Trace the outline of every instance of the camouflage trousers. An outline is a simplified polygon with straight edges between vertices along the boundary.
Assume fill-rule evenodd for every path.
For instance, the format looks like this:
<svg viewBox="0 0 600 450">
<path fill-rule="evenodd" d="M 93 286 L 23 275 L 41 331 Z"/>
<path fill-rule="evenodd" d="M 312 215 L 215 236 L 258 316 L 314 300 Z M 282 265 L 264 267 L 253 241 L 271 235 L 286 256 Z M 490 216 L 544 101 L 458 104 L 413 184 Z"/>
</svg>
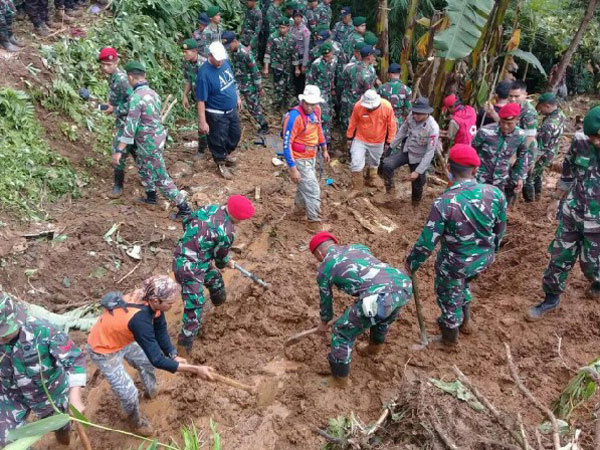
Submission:
<svg viewBox="0 0 600 450">
<path fill-rule="evenodd" d="M 548 151 L 541 154 L 535 164 L 531 175 L 534 185 L 536 194 L 541 193 L 542 183 L 543 178 L 545 170 L 551 165 L 555 157 L 555 153 L 552 151 Z"/>
<path fill-rule="evenodd" d="M 115 169 L 123 171 L 126 169 L 127 156 L 131 154 L 135 162 L 136 158 L 135 144 L 131 145 L 127 145 L 124 151 L 121 151 L 122 155 L 119 164 Z M 111 154 L 114 155 L 118 150 L 118 146 L 120 142 L 120 138 L 123 136 L 124 130 L 124 123 L 120 123 L 118 120 L 116 127 L 115 134 L 113 138 L 111 150 Z"/>
<path fill-rule="evenodd" d="M 267 121 L 263 113 L 260 101 L 260 97 L 259 92 L 256 87 L 252 86 L 252 87 L 239 91 L 244 97 L 245 101 L 245 105 L 247 109 L 256 121 L 261 127 L 267 127 Z"/>
<path fill-rule="evenodd" d="M 137 155 L 136 160 L 140 177 L 143 185 L 146 191 L 155 191 L 157 187 L 164 196 L 176 205 L 182 204 L 185 200 L 185 194 L 179 190 L 169 175 L 164 160 L 162 149 L 148 151 L 148 149 L 137 147 Z"/>
<path fill-rule="evenodd" d="M 31 405 L 24 404 L 21 397 L 7 393 L 0 393 L 0 448 L 4 448 L 8 432 L 21 426 L 25 425 L 30 414 L 32 412 L 40 419 L 47 417 L 55 413 L 49 401 L 38 403 Z M 68 391 L 61 395 L 52 395 L 52 399 L 56 406 L 62 411 L 67 411 L 68 405 Z"/>
<path fill-rule="evenodd" d="M 554 239 L 549 246 L 550 260 L 543 276 L 543 291 L 552 294 L 560 294 L 564 291 L 567 277 L 578 257 L 581 269 L 587 279 L 591 281 L 600 281 L 600 232 L 588 233 L 584 231 L 584 225 L 582 221 L 576 221 L 571 217 L 560 213 L 559 222 Z"/>
<path fill-rule="evenodd" d="M 12 25 L 14 16 L 16 13 L 16 8 L 11 0 L 0 0 L 0 37 L 7 37 L 12 31 Z"/>
<path fill-rule="evenodd" d="M 153 396 L 156 392 L 156 382 L 155 369 L 152 365 L 139 345 L 135 342 L 114 353 L 108 354 L 102 354 L 94 352 L 88 344 L 87 349 L 92 361 L 96 364 L 100 371 L 106 378 L 109 384 L 121 403 L 122 408 L 128 416 L 139 412 L 139 404 L 138 391 L 132 379 L 125 368 L 123 361 L 124 360 L 139 372 L 144 390 L 148 395 Z"/>
<path fill-rule="evenodd" d="M 308 220 L 313 221 L 320 221 L 321 205 L 321 193 L 319 183 L 316 172 L 316 158 L 305 158 L 301 159 L 296 159 L 296 166 L 301 176 L 300 182 L 297 185 L 297 189 L 295 199 L 295 205 L 306 210 Z"/>
<path fill-rule="evenodd" d="M 321 96 L 325 101 L 322 103 L 320 103 L 321 111 L 321 117 L 322 127 L 325 138 L 328 145 L 331 143 L 331 135 L 333 120 L 333 115 L 332 100 L 329 96 L 322 93 Z"/>
<path fill-rule="evenodd" d="M 470 290 L 470 281 L 474 278 L 451 278 L 436 271 L 434 282 L 434 286 L 437 297 L 437 303 L 441 311 L 441 315 L 438 319 L 439 324 L 451 329 L 459 327 L 464 320 L 463 307 L 472 301 L 472 294 Z"/>
<path fill-rule="evenodd" d="M 272 71 L 273 75 L 274 95 L 274 106 L 279 107 L 286 110 L 289 106 L 289 102 L 292 95 L 291 75 L 289 71 L 274 69 Z"/>
<path fill-rule="evenodd" d="M 189 339 L 197 336 L 201 327 L 202 314 L 205 301 L 204 289 L 205 285 L 211 293 L 217 292 L 224 289 L 224 281 L 220 271 L 216 268 L 211 266 L 207 267 L 193 264 L 188 261 L 183 261 L 175 259 L 173 263 L 173 269 L 175 278 L 182 288 L 182 298 L 184 305 L 181 330 L 178 339 L 178 343 L 182 343 Z"/>
<path fill-rule="evenodd" d="M 410 294 L 404 291 L 380 294 L 380 298 L 377 302 L 382 302 L 389 313 L 384 317 L 377 317 L 372 318 L 366 317 L 363 311 L 363 299 L 359 300 L 347 308 L 341 317 L 334 322 L 332 333 L 331 347 L 328 358 L 331 362 L 343 364 L 349 364 L 352 359 L 352 352 L 356 338 L 368 330 L 370 330 L 370 341 L 377 344 L 384 343 L 387 334 L 391 325 L 396 319 L 399 314 L 401 309 L 408 301 Z"/>
<path fill-rule="evenodd" d="M 340 104 L 339 123 L 341 132 L 344 137 L 348 129 L 350 119 L 352 112 L 353 104 L 351 104 L 349 99 L 344 96 L 342 96 Z"/>
</svg>

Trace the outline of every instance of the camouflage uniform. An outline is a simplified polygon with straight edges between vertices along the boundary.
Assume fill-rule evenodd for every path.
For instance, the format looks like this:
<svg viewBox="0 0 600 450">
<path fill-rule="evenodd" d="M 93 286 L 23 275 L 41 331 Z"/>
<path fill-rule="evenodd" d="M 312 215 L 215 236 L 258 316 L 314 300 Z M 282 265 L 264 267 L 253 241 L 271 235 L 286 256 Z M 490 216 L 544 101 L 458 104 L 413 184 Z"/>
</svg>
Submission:
<svg viewBox="0 0 600 450">
<path fill-rule="evenodd" d="M 179 240 L 174 252 L 173 269 L 176 279 L 182 287 L 182 297 L 184 304 L 184 310 L 181 329 L 178 340 L 180 344 L 194 338 L 200 330 L 203 306 L 205 301 L 204 292 L 204 285 L 208 288 L 211 297 L 220 292 L 224 293 L 225 288 L 223 279 L 219 270 L 225 267 L 229 261 L 228 252 L 235 239 L 234 227 L 225 206 L 209 205 L 196 210 L 184 223 L 184 234 Z M 212 264 L 213 259 L 216 269 Z"/>
<path fill-rule="evenodd" d="M 347 129 L 354 105 L 366 91 L 374 87 L 377 76 L 373 67 L 361 61 L 354 64 L 348 64 L 343 70 L 340 79 L 341 104 L 340 113 L 340 124 L 344 134 Z"/>
<path fill-rule="evenodd" d="M 346 37 L 345 41 L 342 42 L 343 51 L 348 59 L 352 57 L 354 50 L 356 44 L 360 42 L 364 42 L 364 36 L 354 30 L 351 34 Z"/>
<path fill-rule="evenodd" d="M 69 387 L 85 386 L 86 382 L 85 355 L 67 336 L 45 320 L 34 318 L 26 312 L 24 307 L 6 293 L 0 292 L 0 327 L 10 320 L 16 322 L 18 327 L 18 335 L 10 343 L 0 344 L 0 448 L 5 445 L 8 431 L 24 425 L 28 417 L 32 411 L 40 420 L 55 413 L 44 390 L 45 384 L 55 405 L 61 410 L 67 412 Z"/>
<path fill-rule="evenodd" d="M 12 25 L 14 17 L 16 14 L 16 8 L 11 0 L 0 0 L 0 41 L 4 40 L 8 40 L 12 33 Z"/>
<path fill-rule="evenodd" d="M 306 25 L 309 30 L 311 34 L 311 46 L 314 45 L 314 36 L 316 33 L 316 29 L 319 24 L 317 14 L 317 8 L 312 9 L 308 7 L 304 13 L 304 17 L 306 21 Z"/>
<path fill-rule="evenodd" d="M 204 58 L 205 61 L 208 55 L 208 47 L 212 41 L 209 41 L 210 35 L 206 34 L 198 29 L 193 32 L 192 37 L 198 42 L 198 54 Z"/>
<path fill-rule="evenodd" d="M 321 1 L 315 9 L 316 15 L 316 20 L 317 24 L 322 24 L 326 25 L 329 30 L 329 26 L 330 28 L 332 17 L 332 10 L 330 5 L 327 5 L 322 2 Z"/>
<path fill-rule="evenodd" d="M 217 41 L 221 42 L 221 34 L 223 33 L 223 29 L 220 25 L 216 25 L 211 21 L 204 30 L 203 32 L 205 44 L 206 45 L 205 56 L 208 56 L 208 46 L 213 42 Z"/>
<path fill-rule="evenodd" d="M 570 149 L 563 162 L 562 173 L 558 188 L 569 191 L 559 210 L 559 224 L 554 238 L 549 247 L 550 260 L 543 276 L 543 288 L 546 293 L 557 294 L 564 292 L 566 279 L 576 260 L 579 256 L 582 271 L 587 279 L 593 282 L 600 282 L 600 150 L 592 145 L 588 137 L 582 133 L 578 133 L 574 136 Z"/>
<path fill-rule="evenodd" d="M 550 166 L 558 151 L 560 146 L 560 141 L 563 134 L 566 122 L 566 115 L 558 108 L 545 117 L 542 124 L 537 133 L 538 153 L 538 158 L 534 166 L 532 173 L 536 195 L 541 195 L 543 175 L 546 168 Z"/>
<path fill-rule="evenodd" d="M 112 144 L 111 153 L 114 154 L 119 152 L 118 146 L 121 138 L 124 132 L 125 124 L 129 109 L 129 100 L 133 92 L 128 80 L 126 73 L 119 68 L 110 77 L 108 82 L 109 86 L 109 104 L 113 106 L 113 114 L 115 118 L 115 133 Z M 122 155 L 117 170 L 125 171 L 127 156 L 131 153 L 135 161 L 135 145 L 128 145 L 125 150 L 121 151 Z"/>
<path fill-rule="evenodd" d="M 185 196 L 183 192 L 179 191 L 173 181 L 168 174 L 163 157 L 163 151 L 167 134 L 162 122 L 160 114 L 161 108 L 161 102 L 158 94 L 149 87 L 147 82 L 135 84 L 133 93 L 130 98 L 128 114 L 125 123 L 124 132 L 118 141 L 129 145 L 136 144 L 138 170 L 144 187 L 147 192 L 155 191 L 157 185 L 164 196 L 177 205 L 182 205 L 185 201 Z"/>
<path fill-rule="evenodd" d="M 330 39 L 325 39 L 327 40 L 323 40 L 313 47 L 311 51 L 311 58 L 313 61 L 320 57 L 321 53 L 320 52 L 320 48 L 323 44 L 328 42 L 332 44 L 333 50 L 332 50 L 334 54 L 337 58 L 340 65 L 343 65 L 345 62 L 345 56 L 339 43 Z"/>
<path fill-rule="evenodd" d="M 334 56 L 331 62 L 327 63 L 322 57 L 317 58 L 311 66 L 307 76 L 307 84 L 315 85 L 319 87 L 324 102 L 320 103 L 322 126 L 326 141 L 329 145 L 331 141 L 331 130 L 333 121 L 333 117 L 335 92 L 335 78 L 339 62 L 337 57 Z"/>
<path fill-rule="evenodd" d="M 289 33 L 285 36 L 281 36 L 278 30 L 271 34 L 268 40 L 264 58 L 264 62 L 269 65 L 273 74 L 274 94 L 274 104 L 286 108 L 293 93 L 292 80 L 291 78 L 294 70 L 294 66 L 299 64 L 295 50 L 294 42 Z"/>
<path fill-rule="evenodd" d="M 346 24 L 342 21 L 338 21 L 334 26 L 333 31 L 332 30 L 334 40 L 335 40 L 341 44 L 344 44 L 349 36 L 351 35 L 354 30 L 354 27 L 352 23 Z"/>
<path fill-rule="evenodd" d="M 526 137 L 533 137 L 534 139 L 527 149 L 528 153 L 528 161 L 529 165 L 525 168 L 527 176 L 524 182 L 523 193 L 525 200 L 532 201 L 534 196 L 534 178 L 532 174 L 533 166 L 537 156 L 537 150 L 538 146 L 535 138 L 537 134 L 538 122 L 538 114 L 536 109 L 528 100 L 525 103 L 521 105 L 521 112 L 519 118 L 519 126 L 523 131 Z"/>
<path fill-rule="evenodd" d="M 329 361 L 335 363 L 350 364 L 355 339 L 370 328 L 370 340 L 374 343 L 383 343 L 390 327 L 400 313 L 400 308 L 407 303 L 412 295 L 412 284 L 410 278 L 400 270 L 383 263 L 374 257 L 368 247 L 360 244 L 330 247 L 318 270 L 317 281 L 320 293 L 320 317 L 323 322 L 328 322 L 333 319 L 333 286 L 350 295 L 358 298 L 333 325 L 331 350 L 328 356 Z M 363 302 L 369 300 L 371 296 L 377 296 L 377 316 L 367 317 L 363 309 Z"/>
<path fill-rule="evenodd" d="M 263 22 L 262 11 L 257 7 L 251 9 L 247 9 L 244 19 L 240 36 L 240 40 L 242 43 L 250 48 L 255 58 L 256 58 L 258 49 L 258 41 L 259 33 L 262 28 Z"/>
<path fill-rule="evenodd" d="M 450 329 L 459 327 L 463 321 L 463 307 L 472 301 L 472 296 L 469 286 L 470 281 L 492 264 L 506 229 L 506 200 L 501 190 L 493 186 L 479 183 L 474 180 L 466 180 L 455 183 L 434 201 L 426 225 L 407 259 L 413 273 L 419 269 L 433 251 L 437 243 L 441 238 L 441 245 L 435 264 L 435 286 L 438 304 L 442 313 L 437 322 Z"/>
<path fill-rule="evenodd" d="M 280 7 L 276 6 L 275 4 L 271 4 L 268 8 L 266 15 L 266 19 L 268 26 L 269 36 L 272 36 L 274 32 L 278 31 L 278 27 L 280 22 L 283 17 L 284 19 L 284 14 Z"/>
<path fill-rule="evenodd" d="M 196 79 L 198 70 L 208 59 L 201 55 L 200 51 L 198 51 L 198 57 L 196 62 L 188 61 L 184 59 L 183 61 L 184 81 L 191 85 L 190 93 L 193 101 L 193 106 L 195 109 L 197 103 L 196 94 Z M 198 126 L 198 152 L 203 153 L 207 147 L 207 134 L 201 133 Z"/>
<path fill-rule="evenodd" d="M 476 176 L 479 182 L 493 185 L 506 192 L 512 191 L 519 180 L 525 179 L 527 168 L 529 164 L 529 156 L 525 143 L 526 136 L 523 131 L 517 126 L 513 132 L 506 136 L 501 133 L 500 125 L 494 123 L 480 128 L 470 145 L 476 149 L 481 161 L 481 165 L 478 170 Z M 517 159 L 514 165 L 510 168 L 510 161 L 515 153 Z"/>
<path fill-rule="evenodd" d="M 377 90 L 380 96 L 388 100 L 393 107 L 398 127 L 400 127 L 411 111 L 411 97 L 412 93 L 411 89 L 399 80 L 392 80 L 381 85 Z"/>
<path fill-rule="evenodd" d="M 246 106 L 252 116 L 262 128 L 268 127 L 267 122 L 262 110 L 260 102 L 260 92 L 262 88 L 262 77 L 251 50 L 243 45 L 239 45 L 237 51 L 232 52 L 231 62 L 233 66 L 235 77 L 239 87 L 239 91 L 244 97 Z"/>
</svg>

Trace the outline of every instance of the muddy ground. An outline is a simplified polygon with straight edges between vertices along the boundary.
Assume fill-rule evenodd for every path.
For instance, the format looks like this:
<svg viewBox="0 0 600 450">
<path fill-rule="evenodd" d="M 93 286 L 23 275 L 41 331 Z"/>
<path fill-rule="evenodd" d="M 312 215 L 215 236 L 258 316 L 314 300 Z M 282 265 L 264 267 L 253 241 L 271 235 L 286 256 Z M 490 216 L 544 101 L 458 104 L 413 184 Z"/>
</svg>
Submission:
<svg viewBox="0 0 600 450">
<path fill-rule="evenodd" d="M 195 345 L 192 362 L 212 365 L 218 372 L 250 384 L 277 383 L 275 402 L 260 406 L 252 395 L 233 388 L 160 372 L 159 379 L 160 394 L 155 400 L 142 400 L 142 408 L 156 428 L 156 436 L 164 442 L 178 435 L 181 426 L 193 422 L 207 434 L 210 417 L 218 422 L 224 449 L 316 449 L 325 442 L 314 430 L 326 427 L 329 418 L 353 413 L 366 424 L 376 420 L 384 404 L 404 393 L 416 378 L 453 380 L 452 365 L 460 367 L 500 409 L 512 415 L 520 410 L 531 429 L 544 419 L 515 389 L 506 367 L 503 343 L 509 343 L 525 384 L 548 406 L 572 376 L 563 363 L 578 367 L 598 356 L 599 316 L 597 305 L 583 295 L 587 284 L 578 267 L 573 270 L 559 311 L 534 324 L 523 320 L 528 307 L 542 300 L 541 277 L 556 224 L 544 217 L 550 200 L 547 188 L 541 201 L 529 205 L 519 201 L 509 215 L 508 234 L 495 264 L 473 283 L 475 333 L 461 338 L 459 348 L 450 352 L 432 348 L 417 353 L 410 348 L 419 340 L 414 301 L 407 306 L 389 333 L 385 354 L 373 359 L 354 354 L 350 387 L 339 391 L 328 386 L 327 342 L 314 336 L 284 351 L 283 344 L 287 336 L 318 324 L 318 293 L 315 281 L 317 263 L 306 248 L 310 237 L 303 223 L 290 219 L 294 187 L 282 170 L 272 165 L 273 150 L 253 145 L 251 122 L 245 121 L 244 139 L 237 155 L 239 162 L 235 181 L 226 181 L 216 175 L 212 161 L 194 158 L 193 151 L 183 144 L 194 135 L 178 135 L 166 154 L 167 165 L 177 184 L 203 203 L 222 202 L 230 193 L 253 195 L 260 188 L 255 219 L 238 225 L 236 260 L 273 285 L 267 292 L 236 272 L 225 271 L 229 299 L 222 307 L 206 309 L 202 334 Z M 8 225 L 0 229 L 2 238 L 0 282 L 4 290 L 56 312 L 97 301 L 106 290 L 133 290 L 149 274 L 170 273 L 172 252 L 182 227 L 168 218 L 169 211 L 161 207 L 150 209 L 133 204 L 142 193 L 134 166 L 128 166 L 125 193 L 119 200 L 108 199 L 113 177 L 107 160 L 94 153 L 98 164 L 91 168 L 84 163 L 92 148 L 88 137 L 71 144 L 56 130 L 51 116 L 41 117 L 49 144 L 91 177 L 82 198 L 49 206 L 50 223 L 22 223 L 9 214 L 0 219 Z M 364 242 L 381 260 L 400 267 L 424 225 L 431 202 L 444 188 L 429 182 L 421 207 L 410 206 L 408 184 L 402 181 L 398 206 L 380 209 L 398 227 L 390 233 L 368 222 L 373 210 L 361 199 L 344 202 L 344 192 L 323 185 L 324 217 L 343 243 Z M 410 397 L 427 412 L 436 411 L 444 427 L 460 448 L 503 448 L 476 437 L 487 433 L 499 441 L 510 442 L 484 413 L 476 413 L 423 382 L 420 394 Z M 90 363 L 86 415 L 95 422 L 118 428 L 127 427 L 108 384 Z M 408 415 L 392 428 L 381 448 L 431 448 L 406 431 L 418 427 L 421 415 Z M 418 274 L 428 332 L 436 335 L 438 310 L 433 291 L 433 257 Z M 27 76 L 26 64 L 41 65 L 30 49 L 15 58 L 0 61 L 10 69 L 7 83 L 18 87 Z M 95 450 L 137 448 L 136 440 L 101 431 L 88 431 Z M 117 222 L 122 239 L 142 246 L 141 261 L 136 261 L 105 241 L 104 234 Z M 40 231 L 49 227 L 68 237 L 62 242 L 24 239 L 21 235 Z M 347 167 L 341 164 L 326 168 L 326 176 L 343 186 L 349 183 Z M 182 304 L 168 314 L 171 336 L 176 338 Z M 349 297 L 336 293 L 335 309 L 338 314 L 352 301 Z M 584 441 L 590 442 L 593 426 L 583 421 Z M 38 448 L 59 448 L 50 436 Z M 86 336 L 73 331 L 74 340 L 83 345 Z M 575 111 L 586 106 L 581 101 L 574 103 Z M 556 351 L 560 338 L 562 357 Z M 71 448 L 81 448 L 76 438 Z"/>
</svg>

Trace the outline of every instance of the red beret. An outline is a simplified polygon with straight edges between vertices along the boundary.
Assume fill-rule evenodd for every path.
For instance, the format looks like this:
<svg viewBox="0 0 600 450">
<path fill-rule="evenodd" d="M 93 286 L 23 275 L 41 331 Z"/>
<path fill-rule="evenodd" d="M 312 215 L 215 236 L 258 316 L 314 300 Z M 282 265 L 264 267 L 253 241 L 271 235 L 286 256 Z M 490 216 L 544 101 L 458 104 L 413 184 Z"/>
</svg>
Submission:
<svg viewBox="0 0 600 450">
<path fill-rule="evenodd" d="M 503 119 L 514 117 L 518 117 L 520 114 L 521 110 L 521 106 L 517 103 L 508 103 L 500 109 L 499 113 L 499 117 Z"/>
<path fill-rule="evenodd" d="M 337 238 L 330 233 L 326 231 L 322 231 L 314 235 L 310 241 L 309 248 L 312 254 L 319 246 L 319 245 L 326 241 L 331 240 L 337 244 L 338 242 Z"/>
<path fill-rule="evenodd" d="M 118 56 L 116 50 L 111 47 L 107 47 L 102 49 L 101 50 L 98 57 L 99 62 L 100 61 L 112 61 L 116 60 Z"/>
<path fill-rule="evenodd" d="M 252 203 L 249 199 L 242 195 L 233 195 L 228 198 L 227 205 L 228 211 L 230 215 L 234 218 L 238 220 L 244 220 L 249 219 L 254 216 L 255 211 L 254 207 Z"/>
<path fill-rule="evenodd" d="M 445 109 L 445 110 L 450 108 L 456 103 L 457 99 L 456 95 L 452 94 L 444 98 L 443 105 L 443 109 Z"/>
<path fill-rule="evenodd" d="M 467 144 L 455 144 L 449 151 L 449 159 L 450 161 L 463 166 L 478 167 L 481 165 L 480 159 L 475 149 Z"/>
</svg>

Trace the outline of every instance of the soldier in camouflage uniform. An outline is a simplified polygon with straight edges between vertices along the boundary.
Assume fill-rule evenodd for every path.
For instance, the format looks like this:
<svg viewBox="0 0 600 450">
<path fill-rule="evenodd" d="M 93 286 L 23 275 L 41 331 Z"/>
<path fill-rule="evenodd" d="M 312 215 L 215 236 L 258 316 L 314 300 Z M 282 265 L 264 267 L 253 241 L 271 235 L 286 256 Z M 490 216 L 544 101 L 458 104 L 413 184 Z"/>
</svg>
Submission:
<svg viewBox="0 0 600 450">
<path fill-rule="evenodd" d="M 256 120 L 260 127 L 259 134 L 267 134 L 269 130 L 268 124 L 261 107 L 260 98 L 263 94 L 261 73 L 253 55 L 249 48 L 241 45 L 234 32 L 230 31 L 225 31 L 222 36 L 223 44 L 231 56 L 231 63 L 233 67 L 236 80 L 238 84 L 240 94 L 244 96 L 246 106 L 252 117 Z"/>
<path fill-rule="evenodd" d="M 46 387 L 55 405 L 62 411 L 68 413 L 69 403 L 82 412 L 85 408 L 81 398 L 81 388 L 86 385 L 85 354 L 70 340 L 68 336 L 45 320 L 35 318 L 26 311 L 25 306 L 8 294 L 0 291 L 0 448 L 6 445 L 8 432 L 25 424 L 31 411 L 40 419 L 55 414 L 54 410 L 44 388 Z M 57 440 L 64 445 L 69 445 L 69 424 L 62 429 L 55 432 Z"/>
<path fill-rule="evenodd" d="M 327 43 L 331 44 L 333 54 L 337 59 L 340 66 L 340 74 L 343 69 L 343 65 L 346 63 L 345 56 L 339 43 L 331 39 L 331 33 L 326 27 L 326 25 L 319 25 L 317 28 L 317 34 L 315 44 L 311 51 L 311 58 L 313 62 L 321 56 L 321 45 Z"/>
<path fill-rule="evenodd" d="M 203 32 L 206 46 L 204 56 L 208 56 L 208 46 L 213 42 L 217 41 L 221 42 L 221 35 L 223 31 L 222 27 L 220 25 L 221 18 L 220 14 L 220 10 L 218 6 L 213 5 L 208 8 L 206 13 L 209 18 L 210 22 Z"/>
<path fill-rule="evenodd" d="M 364 36 L 366 32 L 366 18 L 362 16 L 357 16 L 352 19 L 353 26 L 353 30 L 351 34 L 346 37 L 345 41 L 341 43 L 345 54 L 348 59 L 350 59 L 352 55 L 355 45 L 356 44 L 364 41 Z"/>
<path fill-rule="evenodd" d="M 322 0 L 318 5 L 316 9 L 316 20 L 317 24 L 322 24 L 326 26 L 329 31 L 332 19 L 332 10 L 330 4 L 332 0 Z"/>
<path fill-rule="evenodd" d="M 163 154 L 167 133 L 162 123 L 161 114 L 161 102 L 158 94 L 149 87 L 146 77 L 144 65 L 136 61 L 131 61 L 125 67 L 129 81 L 133 88 L 133 93 L 130 98 L 128 114 L 125 123 L 123 135 L 119 139 L 118 151 L 113 155 L 113 164 L 118 167 L 124 151 L 128 145 L 136 144 L 136 160 L 139 172 L 147 197 L 140 200 L 144 203 L 151 205 L 156 204 L 156 190 L 157 184 L 163 195 L 178 207 L 178 211 L 174 218 L 180 220 L 192 213 L 186 201 L 184 192 L 178 190 L 175 184 L 168 174 L 165 164 Z"/>
<path fill-rule="evenodd" d="M 396 320 L 402 307 L 407 304 L 412 295 L 412 284 L 410 278 L 400 270 L 381 262 L 375 258 L 368 247 L 360 244 L 341 246 L 333 235 L 327 232 L 320 232 L 311 239 L 309 249 L 320 263 L 317 274 L 317 283 L 320 294 L 320 316 L 321 322 L 318 327 L 320 332 L 326 333 L 334 316 L 333 305 L 333 286 L 358 299 L 333 323 L 331 346 L 328 358 L 335 384 L 341 387 L 347 385 L 354 344 L 357 337 L 369 330 L 369 345 L 365 349 L 368 353 L 377 354 L 382 351 L 386 336 L 392 323 Z"/>
<path fill-rule="evenodd" d="M 206 58 L 208 53 L 208 46 L 211 44 L 208 41 L 209 37 L 208 34 L 204 34 L 204 31 L 210 23 L 210 19 L 206 13 L 200 13 L 198 16 L 198 20 L 197 29 L 193 32 L 192 37 L 197 41 L 198 45 L 198 53 L 204 58 Z"/>
<path fill-rule="evenodd" d="M 109 99 L 108 104 L 103 106 L 105 114 L 113 114 L 115 118 L 115 132 L 112 143 L 111 153 L 113 155 L 118 152 L 118 147 L 120 140 L 124 133 L 125 123 L 129 108 L 129 99 L 133 91 L 128 81 L 127 76 L 124 71 L 118 68 L 119 59 L 115 48 L 107 47 L 101 50 L 98 57 L 101 65 L 102 72 L 109 77 L 108 81 L 109 87 Z M 134 159 L 136 158 L 135 145 L 129 145 L 123 150 L 119 165 L 114 168 L 114 184 L 111 197 L 118 198 L 122 193 L 127 157 L 130 153 Z"/>
<path fill-rule="evenodd" d="M 482 163 L 477 173 L 478 182 L 494 185 L 504 191 L 509 204 L 521 187 L 526 176 L 529 163 L 525 134 L 517 125 L 520 110 L 520 106 L 515 103 L 509 103 L 499 111 L 500 122 L 487 125 L 483 127 L 478 131 L 471 144 L 477 151 Z M 511 159 L 516 155 L 516 163 L 510 167 Z"/>
<path fill-rule="evenodd" d="M 475 149 L 465 144 L 457 144 L 449 151 L 450 171 L 449 178 L 453 183 L 443 194 L 434 201 L 425 227 L 406 260 L 406 270 L 413 274 L 423 265 L 440 240 L 441 244 L 435 264 L 435 287 L 438 305 L 442 313 L 438 320 L 438 324 L 442 333 L 442 343 L 449 345 L 455 344 L 458 339 L 459 329 L 466 334 L 470 333 L 470 307 L 472 296 L 469 285 L 474 278 L 492 264 L 506 229 L 506 200 L 501 190 L 488 184 L 478 183 L 475 178 L 476 169 L 480 162 Z"/>
<path fill-rule="evenodd" d="M 194 340 L 200 331 L 203 306 L 205 301 L 204 286 L 208 288 L 211 301 L 216 307 L 226 301 L 225 285 L 219 269 L 227 267 L 234 268 L 234 261 L 227 256 L 235 238 L 234 224 L 251 218 L 254 214 L 254 206 L 245 196 L 235 195 L 229 197 L 226 205 L 210 205 L 197 209 L 184 223 L 184 234 L 179 240 L 174 252 L 173 269 L 176 279 L 182 288 L 182 296 L 184 307 L 181 330 L 178 339 L 178 348 L 187 353 L 191 352 Z"/>
<path fill-rule="evenodd" d="M 401 69 L 400 65 L 396 63 L 391 63 L 388 69 L 389 81 L 378 87 L 377 91 L 379 95 L 390 102 L 394 110 L 395 116 L 397 120 L 397 125 L 399 128 L 411 112 L 411 99 L 412 93 L 411 89 L 400 80 L 400 75 Z"/>
<path fill-rule="evenodd" d="M 340 14 L 340 20 L 334 25 L 333 30 L 333 39 L 337 41 L 338 43 L 343 44 L 354 29 L 352 22 L 352 15 L 350 7 L 343 7 Z"/>
<path fill-rule="evenodd" d="M 543 302 L 530 309 L 529 314 L 530 319 L 538 319 L 546 313 L 558 307 L 561 295 L 564 291 L 567 277 L 579 257 L 582 273 L 591 282 L 586 295 L 596 300 L 600 300 L 600 107 L 595 107 L 588 112 L 584 119 L 583 133 L 579 132 L 575 134 L 569 151 L 563 160 L 562 175 L 552 196 L 553 200 L 548 210 L 553 213 L 558 207 L 558 216 L 559 222 L 555 236 L 549 247 L 550 259 L 542 280 L 545 297 Z"/>
<path fill-rule="evenodd" d="M 328 151 L 332 150 L 332 145 L 331 135 L 333 119 L 335 91 L 335 76 L 337 72 L 337 66 L 339 62 L 333 51 L 333 47 L 331 43 L 326 43 L 320 46 L 321 56 L 315 60 L 312 64 L 307 77 L 307 84 L 319 86 L 320 92 L 324 102 L 320 103 L 321 111 L 321 122 L 326 141 L 328 144 Z"/>
<path fill-rule="evenodd" d="M 540 111 L 545 117 L 537 133 L 538 151 L 538 157 L 535 163 L 532 174 L 534 182 L 535 194 L 536 200 L 539 200 L 542 191 L 543 175 L 546 168 L 550 166 L 556 155 L 559 149 L 566 122 L 566 116 L 558 106 L 556 96 L 550 92 L 541 95 L 538 100 L 538 107 Z"/>
<path fill-rule="evenodd" d="M 182 47 L 184 56 L 183 64 L 184 78 L 184 88 L 182 106 L 186 111 L 190 107 L 188 95 L 191 94 L 194 106 L 197 102 L 196 95 L 196 81 L 198 69 L 206 62 L 207 58 L 199 54 L 199 46 L 197 40 L 193 39 L 187 39 L 182 43 Z M 204 154 L 207 148 L 207 135 L 202 133 L 198 130 L 198 146 L 197 151 L 198 155 Z"/>
<path fill-rule="evenodd" d="M 341 95 L 340 124 L 342 132 L 345 134 L 347 129 L 352 110 L 355 104 L 366 91 L 374 88 L 377 78 L 375 71 L 372 65 L 375 60 L 376 56 L 380 54 L 379 50 L 366 45 L 361 48 L 361 61 L 354 64 L 348 64 L 343 70 L 340 82 Z"/>
<path fill-rule="evenodd" d="M 304 11 L 304 15 L 307 27 L 311 34 L 310 47 L 314 46 L 315 40 L 316 40 L 317 28 L 319 24 L 317 16 L 317 12 L 318 0 L 308 0 L 306 10 Z"/>
<path fill-rule="evenodd" d="M 13 33 L 12 26 L 13 20 L 16 14 L 16 9 L 12 1 L 13 0 L 0 0 L 0 46 L 10 52 L 17 52 L 23 44 L 18 40 Z"/>
<path fill-rule="evenodd" d="M 266 21 L 268 25 L 268 37 L 272 36 L 278 30 L 282 20 L 286 20 L 289 28 L 289 19 L 283 14 L 282 8 L 283 0 L 274 0 L 272 4 L 268 8 L 266 15 Z"/>
<path fill-rule="evenodd" d="M 287 110 L 289 106 L 289 101 L 293 95 L 292 74 L 299 62 L 296 58 L 295 43 L 289 34 L 289 30 L 290 24 L 287 18 L 281 17 L 279 23 L 279 29 L 272 34 L 269 38 L 265 52 L 263 74 L 268 77 L 270 67 L 273 73 L 274 95 L 274 100 L 273 104 L 280 110 Z"/>
<path fill-rule="evenodd" d="M 527 176 L 522 189 L 523 197 L 526 202 L 530 202 L 534 201 L 534 178 L 532 175 L 533 165 L 537 157 L 537 139 L 536 139 L 538 124 L 538 114 L 535 108 L 527 99 L 527 86 L 522 80 L 517 80 L 512 83 L 509 93 L 509 102 L 515 103 L 519 103 L 521 107 L 521 111 L 519 119 L 519 126 L 523 131 L 526 137 L 526 144 L 528 152 L 528 161 L 529 165 L 526 168 Z"/>
<path fill-rule="evenodd" d="M 251 50 L 255 59 L 258 55 L 258 37 L 263 25 L 263 18 L 261 10 L 256 5 L 256 0 L 246 0 L 247 9 L 242 26 L 240 37 L 241 42 Z"/>
</svg>

